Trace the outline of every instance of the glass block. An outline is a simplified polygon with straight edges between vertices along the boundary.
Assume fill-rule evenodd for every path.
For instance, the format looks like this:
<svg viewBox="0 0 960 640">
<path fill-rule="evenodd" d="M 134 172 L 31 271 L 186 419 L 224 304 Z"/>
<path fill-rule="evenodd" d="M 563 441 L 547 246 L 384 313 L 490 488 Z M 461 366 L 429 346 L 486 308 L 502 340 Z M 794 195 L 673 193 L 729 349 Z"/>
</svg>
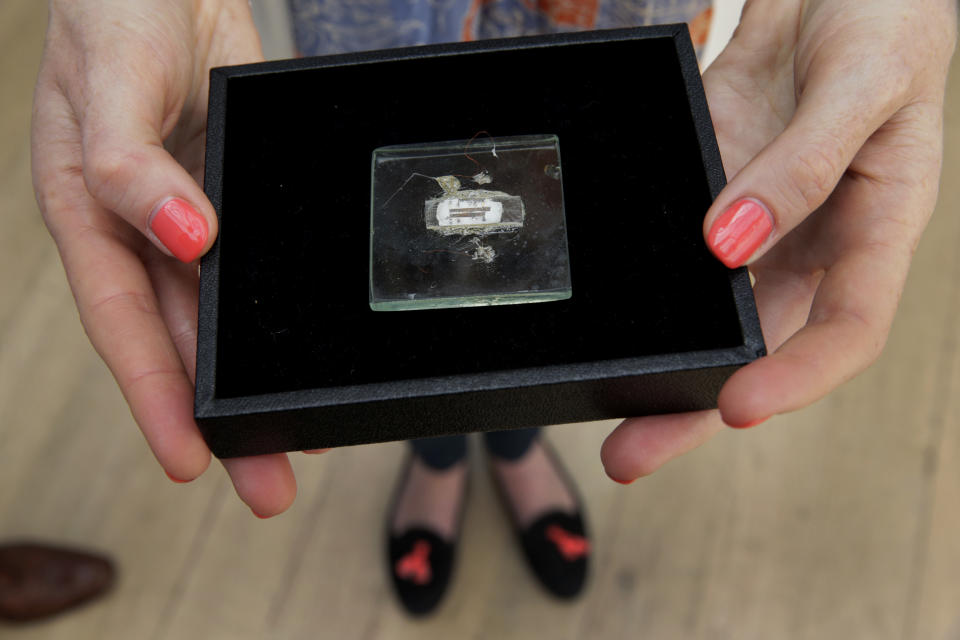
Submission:
<svg viewBox="0 0 960 640">
<path fill-rule="evenodd" d="M 555 135 L 529 135 L 494 138 L 484 131 L 468 139 L 431 143 L 388 146 L 373 150 L 372 164 L 370 272 L 370 307 L 377 311 L 389 311 L 529 303 L 567 299 L 572 295 L 565 223 L 559 141 Z"/>
</svg>

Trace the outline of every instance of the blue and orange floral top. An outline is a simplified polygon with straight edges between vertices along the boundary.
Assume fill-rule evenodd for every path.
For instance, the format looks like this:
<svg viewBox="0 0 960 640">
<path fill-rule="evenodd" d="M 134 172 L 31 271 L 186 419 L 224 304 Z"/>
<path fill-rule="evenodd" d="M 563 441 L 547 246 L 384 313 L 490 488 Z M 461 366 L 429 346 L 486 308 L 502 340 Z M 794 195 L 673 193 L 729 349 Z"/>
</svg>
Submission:
<svg viewBox="0 0 960 640">
<path fill-rule="evenodd" d="M 570 31 L 684 22 L 689 22 L 694 43 L 699 53 L 706 41 L 710 23 L 712 0 L 289 0 L 296 44 L 301 55 L 318 55 L 436 43 Z"/>
</svg>

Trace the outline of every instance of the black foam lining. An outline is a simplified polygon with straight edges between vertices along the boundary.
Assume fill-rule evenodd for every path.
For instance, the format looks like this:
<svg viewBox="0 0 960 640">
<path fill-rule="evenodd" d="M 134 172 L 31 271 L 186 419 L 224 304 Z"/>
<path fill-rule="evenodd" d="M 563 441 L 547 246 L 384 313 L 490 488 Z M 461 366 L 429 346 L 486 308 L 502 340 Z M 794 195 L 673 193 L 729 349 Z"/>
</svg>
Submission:
<svg viewBox="0 0 960 640">
<path fill-rule="evenodd" d="M 728 272 L 706 249 L 700 228 L 711 197 L 674 41 L 669 36 L 632 41 L 597 42 L 392 61 L 232 77 L 228 80 L 219 256 L 216 397 L 226 398 L 258 394 L 732 347 L 744 343 Z M 493 307 L 374 313 L 368 305 L 370 173 L 372 149 L 385 145 L 465 139 L 482 129 L 496 136 L 554 133 L 560 140 L 573 293 L 568 301 Z"/>
</svg>

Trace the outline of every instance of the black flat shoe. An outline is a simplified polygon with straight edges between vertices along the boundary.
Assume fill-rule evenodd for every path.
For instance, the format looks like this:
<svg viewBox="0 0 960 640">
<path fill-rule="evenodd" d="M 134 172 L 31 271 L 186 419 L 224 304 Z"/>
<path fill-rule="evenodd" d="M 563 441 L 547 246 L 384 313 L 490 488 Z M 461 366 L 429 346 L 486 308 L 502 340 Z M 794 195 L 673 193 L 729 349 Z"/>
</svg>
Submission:
<svg viewBox="0 0 960 640">
<path fill-rule="evenodd" d="M 394 587 L 402 604 L 411 615 L 418 616 L 426 615 L 435 609 L 445 594 L 451 578 L 454 558 L 455 545 L 445 541 L 429 530 L 417 528 L 409 530 L 400 536 L 390 536 L 388 554 L 390 571 Z"/>
<path fill-rule="evenodd" d="M 498 474 L 491 464 L 490 470 L 502 504 L 508 515 L 524 555 L 532 571 L 542 585 L 551 593 L 559 598 L 570 599 L 582 592 L 588 573 L 591 545 L 586 527 L 582 502 L 572 479 L 550 446 L 541 438 L 540 443 L 558 474 L 563 481 L 576 506 L 575 514 L 559 511 L 550 511 L 541 516 L 525 529 L 520 529 L 506 488 L 501 485 Z"/>
<path fill-rule="evenodd" d="M 408 480 L 414 456 L 410 455 L 401 474 L 387 520 L 387 560 L 392 583 L 400 601 L 408 613 L 414 616 L 424 616 L 433 611 L 444 597 L 451 580 L 456 552 L 457 540 L 446 541 L 434 532 L 419 526 L 395 535 L 392 530 L 396 509 Z M 469 484 L 469 469 L 463 483 L 456 536 L 459 536 Z"/>
<path fill-rule="evenodd" d="M 577 596 L 582 590 L 586 581 L 590 551 L 590 542 L 586 534 L 582 516 L 578 513 L 573 515 L 558 511 L 545 514 L 523 531 L 517 531 L 521 546 L 532 570 L 544 587 L 557 597 L 568 599 Z"/>
</svg>

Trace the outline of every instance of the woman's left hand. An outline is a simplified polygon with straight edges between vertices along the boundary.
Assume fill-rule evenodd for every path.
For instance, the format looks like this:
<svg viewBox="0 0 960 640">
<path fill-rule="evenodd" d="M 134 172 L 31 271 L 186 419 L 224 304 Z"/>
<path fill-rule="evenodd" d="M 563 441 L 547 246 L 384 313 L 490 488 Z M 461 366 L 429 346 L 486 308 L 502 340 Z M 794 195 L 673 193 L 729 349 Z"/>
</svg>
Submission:
<svg viewBox="0 0 960 640">
<path fill-rule="evenodd" d="M 704 233 L 711 250 L 730 267 L 748 264 L 757 281 L 754 290 L 769 355 L 741 368 L 728 381 L 719 395 L 719 410 L 627 419 L 608 437 L 601 451 L 607 474 L 624 483 L 648 474 L 669 460 L 704 443 L 724 425 L 752 426 L 774 415 L 806 407 L 865 369 L 878 357 L 888 335 L 913 253 L 936 203 L 942 153 L 942 120 L 945 82 L 956 39 L 957 8 L 955 0 L 747 0 L 738 30 L 728 46 L 703 77 L 729 182 L 705 216 Z"/>
</svg>

